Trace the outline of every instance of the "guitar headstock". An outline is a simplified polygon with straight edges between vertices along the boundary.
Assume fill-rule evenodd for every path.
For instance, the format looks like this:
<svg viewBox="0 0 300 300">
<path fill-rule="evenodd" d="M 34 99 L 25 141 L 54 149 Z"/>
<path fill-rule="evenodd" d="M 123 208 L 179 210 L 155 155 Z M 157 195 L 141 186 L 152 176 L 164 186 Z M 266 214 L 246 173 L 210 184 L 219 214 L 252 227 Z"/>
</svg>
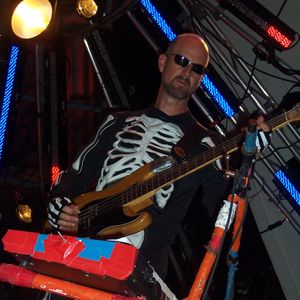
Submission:
<svg viewBox="0 0 300 300">
<path fill-rule="evenodd" d="M 266 122 L 272 129 L 272 131 L 274 131 L 288 124 L 293 122 L 300 121 L 300 103 L 298 103 L 294 105 L 293 108 L 274 118 Z"/>
<path fill-rule="evenodd" d="M 298 117 L 299 119 L 300 107 L 300 102 L 298 103 L 293 106 L 293 110 L 297 113 L 298 113 Z"/>
<path fill-rule="evenodd" d="M 296 104 L 295 104 L 292 109 L 291 111 L 294 111 L 291 114 L 291 118 L 292 118 L 291 122 L 299 121 L 300 119 L 300 102 Z"/>
</svg>

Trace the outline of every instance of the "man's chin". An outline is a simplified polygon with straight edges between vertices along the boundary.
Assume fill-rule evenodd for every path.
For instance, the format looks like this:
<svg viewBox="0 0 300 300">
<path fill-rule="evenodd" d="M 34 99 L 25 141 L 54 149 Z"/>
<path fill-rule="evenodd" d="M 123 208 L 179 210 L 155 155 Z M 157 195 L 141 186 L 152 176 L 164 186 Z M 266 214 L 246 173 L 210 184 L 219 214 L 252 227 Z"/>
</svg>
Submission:
<svg viewBox="0 0 300 300">
<path fill-rule="evenodd" d="M 184 102 L 188 100 L 189 98 L 190 97 L 185 97 L 182 95 L 171 95 L 173 99 L 177 100 L 179 102 Z"/>
<path fill-rule="evenodd" d="M 173 85 L 170 89 L 170 87 L 165 89 L 169 95 L 178 100 L 184 100 L 189 99 L 189 98 L 191 95 L 189 90 L 187 86 L 179 85 Z"/>
<path fill-rule="evenodd" d="M 175 99 L 180 100 L 184 100 L 190 97 L 190 93 L 185 89 L 175 89 L 172 91 L 172 95 Z"/>
</svg>

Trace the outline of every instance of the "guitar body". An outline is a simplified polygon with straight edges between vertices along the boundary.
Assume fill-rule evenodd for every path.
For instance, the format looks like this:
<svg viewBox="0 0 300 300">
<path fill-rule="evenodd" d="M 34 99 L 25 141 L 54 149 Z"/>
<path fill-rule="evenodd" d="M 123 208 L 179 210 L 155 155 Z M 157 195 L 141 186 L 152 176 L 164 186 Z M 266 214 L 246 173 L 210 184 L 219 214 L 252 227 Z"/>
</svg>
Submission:
<svg viewBox="0 0 300 300">
<path fill-rule="evenodd" d="M 129 195 L 131 193 L 123 194 L 132 187 L 139 185 L 154 176 L 155 167 L 162 165 L 170 158 L 164 157 L 159 160 L 145 165 L 115 184 L 101 191 L 95 192 L 90 192 L 76 197 L 73 201 L 79 208 L 81 212 L 79 216 L 79 226 L 74 228 L 68 233 L 75 234 L 79 236 L 86 236 L 103 239 L 114 238 L 118 238 L 132 234 L 142 230 L 150 225 L 152 221 L 151 215 L 147 212 L 141 211 L 153 204 L 152 198 L 159 188 L 150 191 L 139 196 Z M 52 228 L 48 221 L 45 224 L 45 230 Z M 132 198 L 128 201 L 128 195 Z M 121 198 L 120 204 L 113 202 L 119 202 Z"/>
<path fill-rule="evenodd" d="M 122 207 L 120 207 L 113 210 L 109 213 L 106 213 L 90 219 L 88 222 L 84 222 L 80 221 L 78 229 L 73 232 L 78 236 L 87 236 L 98 239 L 105 239 L 118 238 L 126 236 L 137 232 L 144 229 L 151 224 L 152 220 L 150 213 L 144 212 L 138 213 L 134 216 L 126 216 Z"/>
</svg>

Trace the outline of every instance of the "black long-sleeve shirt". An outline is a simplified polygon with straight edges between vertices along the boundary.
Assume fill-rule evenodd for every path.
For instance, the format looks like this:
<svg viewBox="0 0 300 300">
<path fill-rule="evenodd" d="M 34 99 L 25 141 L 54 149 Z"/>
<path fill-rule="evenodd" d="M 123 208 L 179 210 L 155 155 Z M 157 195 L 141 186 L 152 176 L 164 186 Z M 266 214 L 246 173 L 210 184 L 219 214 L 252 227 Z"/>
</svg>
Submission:
<svg viewBox="0 0 300 300">
<path fill-rule="evenodd" d="M 142 165 L 161 156 L 175 154 L 174 145 L 181 146 L 188 158 L 208 148 L 203 143 L 203 137 L 209 137 L 216 144 L 221 142 L 220 136 L 198 124 L 189 112 L 173 116 L 168 116 L 156 108 L 151 107 L 143 111 L 110 114 L 100 126 L 94 138 L 78 155 L 68 170 L 64 171 L 52 188 L 49 194 L 50 199 L 59 196 L 64 196 L 72 198 L 89 191 L 96 186 L 95 190 L 102 190 L 131 173 Z M 173 187 L 167 187 L 155 196 L 158 203 L 145 209 L 152 215 L 153 222 L 144 232 L 144 239 L 140 251 L 151 264 L 161 277 L 165 277 L 167 266 L 167 258 L 169 249 L 178 231 L 181 222 L 191 202 L 196 191 L 201 188 L 204 195 L 201 200 L 209 214 L 213 214 L 217 204 L 222 200 L 225 185 L 221 175 L 214 167 L 210 165 L 174 183 Z"/>
</svg>

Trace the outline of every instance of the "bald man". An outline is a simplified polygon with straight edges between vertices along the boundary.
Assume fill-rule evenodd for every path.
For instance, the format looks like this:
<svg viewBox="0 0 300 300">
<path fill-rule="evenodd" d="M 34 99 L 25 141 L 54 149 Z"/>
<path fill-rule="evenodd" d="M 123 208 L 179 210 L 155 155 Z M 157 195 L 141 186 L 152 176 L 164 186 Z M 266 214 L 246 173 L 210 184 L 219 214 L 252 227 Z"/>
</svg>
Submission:
<svg viewBox="0 0 300 300">
<path fill-rule="evenodd" d="M 171 43 L 166 53 L 160 55 L 158 61 L 158 67 L 161 74 L 161 82 L 156 100 L 153 106 L 141 111 L 109 114 L 100 127 L 95 137 L 78 155 L 68 170 L 61 173 L 57 181 L 53 186 L 49 194 L 48 217 L 49 223 L 55 228 L 62 231 L 68 231 L 75 226 L 82 227 L 81 221 L 83 217 L 85 208 L 81 207 L 81 215 L 78 206 L 71 201 L 77 196 L 90 191 L 91 183 L 96 182 L 94 190 L 101 191 L 126 177 L 132 181 L 140 179 L 127 177 L 144 165 L 161 157 L 172 156 L 176 161 L 180 161 L 183 157 L 190 157 L 222 141 L 218 135 L 197 123 L 189 111 L 188 104 L 190 97 L 195 91 L 202 79 L 209 61 L 209 53 L 207 45 L 197 34 L 181 34 Z M 157 190 L 152 200 L 153 204 L 144 209 L 152 216 L 152 223 L 146 228 L 140 228 L 135 232 L 129 232 L 125 240 L 134 244 L 163 279 L 167 272 L 168 253 L 194 195 L 200 187 L 204 195 L 201 200 L 209 215 L 213 216 L 217 206 L 222 200 L 226 184 L 223 179 L 221 174 L 214 166 L 210 165 L 180 180 Z M 97 233 L 100 224 L 105 223 L 116 215 L 104 213 L 88 223 Z M 110 225 L 114 224 L 115 219 Z"/>
<path fill-rule="evenodd" d="M 159 109 L 169 115 L 175 115 L 187 112 L 188 108 L 187 105 L 191 95 L 193 94 L 198 87 L 202 79 L 209 61 L 209 54 L 207 45 L 198 35 L 192 34 L 184 34 L 178 36 L 170 45 L 166 53 L 159 56 L 159 69 L 162 74 L 161 77 L 161 83 L 155 105 Z"/>
</svg>

